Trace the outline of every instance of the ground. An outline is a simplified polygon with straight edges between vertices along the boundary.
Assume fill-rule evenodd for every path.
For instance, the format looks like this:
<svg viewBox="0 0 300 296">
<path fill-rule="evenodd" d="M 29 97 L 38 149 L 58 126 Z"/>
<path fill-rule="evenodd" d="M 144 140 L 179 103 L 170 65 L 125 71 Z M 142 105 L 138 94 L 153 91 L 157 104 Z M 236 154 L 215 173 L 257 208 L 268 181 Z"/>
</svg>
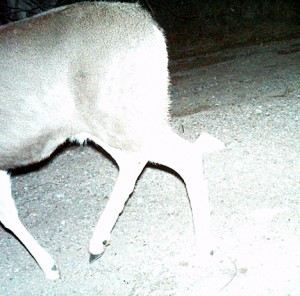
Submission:
<svg viewBox="0 0 300 296">
<path fill-rule="evenodd" d="M 199 265 L 196 260 L 191 211 L 183 183 L 176 176 L 155 166 L 148 166 L 140 177 L 134 193 L 130 199 L 113 232 L 113 240 L 103 257 L 91 265 L 88 261 L 87 247 L 95 224 L 104 207 L 117 175 L 117 169 L 113 162 L 104 154 L 91 147 L 69 146 L 41 168 L 25 174 L 18 174 L 12 180 L 12 189 L 22 221 L 42 245 L 46 247 L 59 263 L 63 279 L 53 282 L 45 280 L 41 271 L 22 245 L 10 234 L 0 227 L 0 295 L 105 295 L 155 296 L 182 295 L 186 296 L 211 295 L 255 295 L 293 296 L 300 295 L 300 175 L 300 39 L 292 39 L 198 55 L 184 54 L 193 51 L 192 45 L 182 49 L 171 62 L 172 126 L 181 136 L 192 141 L 204 130 L 225 142 L 226 150 L 204 155 L 204 166 L 212 209 L 212 231 L 215 238 L 215 251 L 208 266 Z"/>
</svg>

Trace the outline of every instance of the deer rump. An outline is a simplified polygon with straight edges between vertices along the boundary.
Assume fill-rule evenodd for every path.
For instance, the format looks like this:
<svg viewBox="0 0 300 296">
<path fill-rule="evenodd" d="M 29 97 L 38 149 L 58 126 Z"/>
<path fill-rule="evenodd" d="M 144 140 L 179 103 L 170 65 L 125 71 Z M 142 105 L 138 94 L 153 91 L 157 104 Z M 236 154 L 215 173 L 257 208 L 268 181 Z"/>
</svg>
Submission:
<svg viewBox="0 0 300 296">
<path fill-rule="evenodd" d="M 30 19 L 0 27 L 0 64 L 1 70 L 0 101 L 0 222 L 18 237 L 36 260 L 48 279 L 59 279 L 59 269 L 51 255 L 44 250 L 29 233 L 20 221 L 11 193 L 9 176 L 7 170 L 36 162 L 48 157 L 57 147 L 68 139 L 83 143 L 87 138 L 105 149 L 117 162 L 119 169 L 118 179 L 108 202 L 95 228 L 89 247 L 90 262 L 100 257 L 111 240 L 111 232 L 143 168 L 149 161 L 170 167 L 181 176 L 186 185 L 193 214 L 196 238 L 199 243 L 199 253 L 210 253 L 209 207 L 208 198 L 202 172 L 202 153 L 222 148 L 224 144 L 207 134 L 202 134 L 193 144 L 181 138 L 172 131 L 169 124 L 169 85 L 168 58 L 165 39 L 162 31 L 148 13 L 135 4 L 95 2 L 90 4 L 86 2 L 58 8 Z"/>
</svg>

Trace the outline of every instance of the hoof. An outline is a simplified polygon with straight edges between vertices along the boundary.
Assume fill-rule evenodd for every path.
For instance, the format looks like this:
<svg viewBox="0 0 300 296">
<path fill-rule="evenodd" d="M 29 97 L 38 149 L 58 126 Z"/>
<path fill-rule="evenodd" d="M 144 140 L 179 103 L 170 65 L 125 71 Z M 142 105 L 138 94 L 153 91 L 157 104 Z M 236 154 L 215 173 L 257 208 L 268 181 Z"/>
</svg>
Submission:
<svg viewBox="0 0 300 296">
<path fill-rule="evenodd" d="M 52 266 L 51 270 L 47 271 L 45 271 L 45 277 L 50 280 L 56 280 L 60 278 L 60 271 L 57 265 L 56 264 Z"/>
<path fill-rule="evenodd" d="M 99 254 L 90 254 L 89 261 L 89 263 L 92 263 L 99 259 L 103 254 L 103 252 Z"/>
</svg>

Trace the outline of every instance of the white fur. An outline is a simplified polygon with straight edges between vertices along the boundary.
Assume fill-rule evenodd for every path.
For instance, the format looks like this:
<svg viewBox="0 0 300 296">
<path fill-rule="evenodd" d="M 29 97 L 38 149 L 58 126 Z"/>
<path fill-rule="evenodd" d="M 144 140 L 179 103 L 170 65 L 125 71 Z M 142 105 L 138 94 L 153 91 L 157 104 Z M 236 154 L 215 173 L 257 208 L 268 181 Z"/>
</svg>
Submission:
<svg viewBox="0 0 300 296">
<path fill-rule="evenodd" d="M 4 171 L 0 171 L 1 196 L 0 201 L 0 220 L 6 228 L 11 229 L 14 233 L 20 240 L 36 260 L 41 268 L 44 272 L 46 278 L 53 280 L 58 279 L 60 275 L 57 265 L 54 261 L 50 254 L 43 249 L 35 240 L 26 229 L 23 225 L 19 219 L 16 207 L 13 199 L 11 195 L 11 189 L 10 178 L 8 174 Z"/>
<path fill-rule="evenodd" d="M 109 200 L 95 228 L 89 247 L 91 258 L 95 258 L 101 255 L 111 240 L 111 232 L 129 196 L 133 190 L 138 176 L 148 162 L 158 163 L 170 167 L 182 177 L 186 186 L 190 201 L 199 253 L 207 257 L 211 251 L 210 220 L 210 209 L 207 191 L 202 169 L 202 153 L 222 148 L 223 144 L 211 136 L 203 133 L 195 143 L 190 143 L 173 132 L 169 124 L 168 61 L 166 46 L 163 34 L 152 18 L 137 5 L 104 2 L 96 3 L 84 2 L 59 9 L 26 21 L 6 26 L 1 32 L 0 85 L 0 221 L 18 237 L 30 252 L 49 279 L 57 279 L 59 275 L 58 267 L 50 255 L 38 244 L 21 223 L 11 194 L 9 177 L 5 171 L 9 169 L 39 161 L 49 156 L 58 146 L 68 139 L 83 144 L 88 139 L 100 146 L 114 158 L 119 167 L 119 176 Z"/>
</svg>

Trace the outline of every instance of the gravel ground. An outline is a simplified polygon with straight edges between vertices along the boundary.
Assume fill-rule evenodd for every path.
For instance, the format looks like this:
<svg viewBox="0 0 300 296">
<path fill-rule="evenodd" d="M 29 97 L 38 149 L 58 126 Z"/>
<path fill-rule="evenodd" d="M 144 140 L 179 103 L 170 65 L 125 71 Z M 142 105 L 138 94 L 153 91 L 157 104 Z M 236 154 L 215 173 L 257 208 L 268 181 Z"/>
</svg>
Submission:
<svg viewBox="0 0 300 296">
<path fill-rule="evenodd" d="M 113 187 L 117 172 L 116 166 L 106 155 L 91 147 L 68 146 L 41 169 L 18 175 L 13 179 L 13 193 L 23 222 L 42 245 L 46 247 L 59 263 L 63 279 L 53 282 L 45 280 L 41 271 L 22 245 L 9 233 L 0 228 L 0 295 L 126 295 L 130 296 L 205 295 L 300 295 L 300 190 L 299 186 L 300 146 L 300 39 L 229 50 L 208 55 L 173 61 L 172 66 L 176 71 L 172 73 L 172 123 L 175 130 L 185 138 L 193 140 L 203 131 L 209 132 L 225 142 L 228 149 L 204 156 L 205 173 L 209 188 L 212 208 L 212 230 L 217 244 L 209 266 L 198 265 L 195 259 L 195 252 L 191 212 L 183 183 L 175 176 L 154 166 L 148 166 L 140 177 L 135 190 L 113 232 L 112 244 L 101 259 L 90 265 L 88 259 L 87 247 L 95 224 Z"/>
</svg>

